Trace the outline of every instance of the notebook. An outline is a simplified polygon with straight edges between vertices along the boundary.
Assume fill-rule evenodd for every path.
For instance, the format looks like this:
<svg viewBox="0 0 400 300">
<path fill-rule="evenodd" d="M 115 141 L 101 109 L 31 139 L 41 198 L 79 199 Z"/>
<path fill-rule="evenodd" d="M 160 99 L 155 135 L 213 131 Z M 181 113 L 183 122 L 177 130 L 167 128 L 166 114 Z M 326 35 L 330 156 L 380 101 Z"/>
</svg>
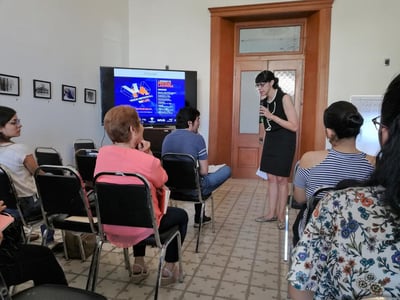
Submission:
<svg viewBox="0 0 400 300">
<path fill-rule="evenodd" d="M 208 173 L 214 173 L 227 164 L 220 164 L 218 165 L 209 165 L 208 168 Z"/>
</svg>

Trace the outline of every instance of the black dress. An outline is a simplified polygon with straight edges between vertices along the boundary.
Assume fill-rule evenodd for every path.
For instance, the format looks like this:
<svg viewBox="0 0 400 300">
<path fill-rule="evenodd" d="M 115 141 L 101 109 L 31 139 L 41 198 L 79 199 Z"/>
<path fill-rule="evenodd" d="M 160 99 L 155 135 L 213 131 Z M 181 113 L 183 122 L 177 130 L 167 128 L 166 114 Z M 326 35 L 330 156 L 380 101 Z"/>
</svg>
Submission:
<svg viewBox="0 0 400 300">
<path fill-rule="evenodd" d="M 263 118 L 263 120 L 265 131 L 265 135 L 261 160 L 260 166 L 260 170 L 270 174 L 282 177 L 289 177 L 291 171 L 296 145 L 296 133 L 286 129 L 271 120 Z M 284 111 L 283 104 L 283 97 L 285 94 L 282 90 L 278 89 L 274 100 L 270 103 L 267 102 L 267 98 L 261 101 L 261 104 L 268 108 L 270 112 L 282 119 L 287 120 L 287 117 Z"/>
</svg>

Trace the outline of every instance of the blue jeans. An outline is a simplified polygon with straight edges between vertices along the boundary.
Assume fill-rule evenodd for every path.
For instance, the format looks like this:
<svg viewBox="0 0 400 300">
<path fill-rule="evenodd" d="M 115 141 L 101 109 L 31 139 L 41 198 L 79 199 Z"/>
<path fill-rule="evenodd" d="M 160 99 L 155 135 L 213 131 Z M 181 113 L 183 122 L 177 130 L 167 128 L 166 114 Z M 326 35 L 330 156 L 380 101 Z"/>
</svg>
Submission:
<svg viewBox="0 0 400 300">
<path fill-rule="evenodd" d="M 30 197 L 25 197 L 19 198 L 20 207 L 24 216 L 28 223 L 30 219 L 37 219 L 34 217 L 40 216 L 42 215 L 39 200 L 37 200 L 32 196 Z M 19 216 L 19 211 L 17 209 L 13 209 L 7 208 L 5 211 L 13 216 L 17 221 L 21 221 L 20 214 Z M 49 230 L 47 234 L 46 242 L 48 243 L 54 241 L 54 230 Z M 42 223 L 41 227 L 41 231 L 43 235 L 45 228 L 46 230 L 46 225 Z"/>
<path fill-rule="evenodd" d="M 214 173 L 210 173 L 206 176 L 202 176 L 200 180 L 201 190 L 203 195 L 210 194 L 226 181 L 231 175 L 231 169 L 229 166 L 225 165 Z"/>
<path fill-rule="evenodd" d="M 210 194 L 214 191 L 228 179 L 231 175 L 231 169 L 229 166 L 225 165 L 214 173 L 210 173 L 207 175 L 200 178 L 201 191 L 202 195 L 206 195 Z M 198 223 L 200 218 L 201 208 L 201 204 L 196 203 L 194 206 L 195 206 L 195 222 Z"/>
</svg>

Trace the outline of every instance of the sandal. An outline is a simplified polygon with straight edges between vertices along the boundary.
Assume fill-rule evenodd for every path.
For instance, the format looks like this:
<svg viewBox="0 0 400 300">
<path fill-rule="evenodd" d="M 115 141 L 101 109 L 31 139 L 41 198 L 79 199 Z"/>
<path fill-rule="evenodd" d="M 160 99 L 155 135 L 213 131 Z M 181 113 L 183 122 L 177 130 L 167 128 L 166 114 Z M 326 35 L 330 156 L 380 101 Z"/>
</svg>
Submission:
<svg viewBox="0 0 400 300">
<path fill-rule="evenodd" d="M 143 266 L 138 264 L 134 264 L 132 268 L 132 282 L 136 284 L 139 284 L 150 275 L 147 269 Z M 141 271 L 134 271 L 135 269 L 138 270 L 138 269 Z"/>
<path fill-rule="evenodd" d="M 284 230 L 286 226 L 285 227 L 285 222 L 281 221 L 278 221 L 277 224 L 278 229 L 280 230 Z"/>
<path fill-rule="evenodd" d="M 262 216 L 255 219 L 256 222 L 272 222 L 277 220 L 277 217 L 275 216 L 271 218 L 267 218 L 264 216 Z"/>
<path fill-rule="evenodd" d="M 161 282 L 161 286 L 167 286 L 176 282 L 179 276 L 179 267 L 174 266 L 173 270 L 172 271 L 165 267 L 164 268 L 162 272 Z"/>
</svg>

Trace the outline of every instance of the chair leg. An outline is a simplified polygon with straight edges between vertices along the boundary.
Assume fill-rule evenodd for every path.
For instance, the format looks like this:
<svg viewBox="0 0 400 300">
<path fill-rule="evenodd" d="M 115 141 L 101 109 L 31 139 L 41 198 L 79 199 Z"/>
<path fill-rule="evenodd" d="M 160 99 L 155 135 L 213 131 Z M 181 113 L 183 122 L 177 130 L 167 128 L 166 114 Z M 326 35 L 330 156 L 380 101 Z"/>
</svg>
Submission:
<svg viewBox="0 0 400 300">
<path fill-rule="evenodd" d="M 64 255 L 66 260 L 69 260 L 69 255 L 68 255 L 66 239 L 65 231 L 63 230 L 61 230 L 62 236 L 63 245 Z M 48 229 L 45 230 L 46 234 L 45 235 L 47 236 Z M 44 236 L 43 239 L 45 238 Z"/>
<path fill-rule="evenodd" d="M 199 223 L 197 239 L 196 243 L 196 247 L 195 252 L 198 253 L 199 251 L 199 247 L 200 239 L 203 223 L 203 218 L 205 210 L 205 206 L 204 202 L 202 203 L 201 204 L 201 210 Z"/>
<path fill-rule="evenodd" d="M 178 254 L 179 272 L 179 282 L 181 282 L 182 283 L 184 279 L 183 277 L 184 273 L 183 272 L 182 255 L 182 251 L 181 236 L 179 232 L 178 231 L 176 238 L 177 238 L 178 248 Z"/>
<path fill-rule="evenodd" d="M 285 225 L 284 242 L 284 260 L 285 262 L 288 261 L 289 251 L 289 204 L 286 205 L 285 221 Z"/>
<path fill-rule="evenodd" d="M 211 197 L 211 215 L 212 221 L 211 219 L 212 223 L 212 232 L 215 233 L 214 213 L 214 202 L 213 195 L 209 196 Z"/>
<path fill-rule="evenodd" d="M 79 246 L 81 257 L 82 262 L 84 262 L 86 260 L 86 256 L 82 240 L 82 234 L 80 233 L 77 235 Z"/>
<path fill-rule="evenodd" d="M 129 273 L 129 277 L 132 277 L 132 269 L 130 265 L 129 254 L 129 249 L 127 248 L 123 248 L 124 258 L 125 264 L 125 268 L 127 269 Z"/>
<path fill-rule="evenodd" d="M 103 240 L 102 240 L 98 237 L 96 237 L 97 241 L 96 242 L 96 247 L 94 252 L 92 256 L 92 259 L 89 271 L 86 289 L 90 291 L 95 292 L 96 285 L 99 266 L 100 261 L 100 256 L 103 244 Z"/>
<path fill-rule="evenodd" d="M 157 275 L 156 288 L 155 286 L 154 300 L 157 300 L 158 298 L 159 286 L 160 288 L 161 282 L 162 272 L 162 268 L 164 261 L 167 245 L 163 245 L 163 246 L 160 251 L 159 263 L 158 266 Z"/>
</svg>

